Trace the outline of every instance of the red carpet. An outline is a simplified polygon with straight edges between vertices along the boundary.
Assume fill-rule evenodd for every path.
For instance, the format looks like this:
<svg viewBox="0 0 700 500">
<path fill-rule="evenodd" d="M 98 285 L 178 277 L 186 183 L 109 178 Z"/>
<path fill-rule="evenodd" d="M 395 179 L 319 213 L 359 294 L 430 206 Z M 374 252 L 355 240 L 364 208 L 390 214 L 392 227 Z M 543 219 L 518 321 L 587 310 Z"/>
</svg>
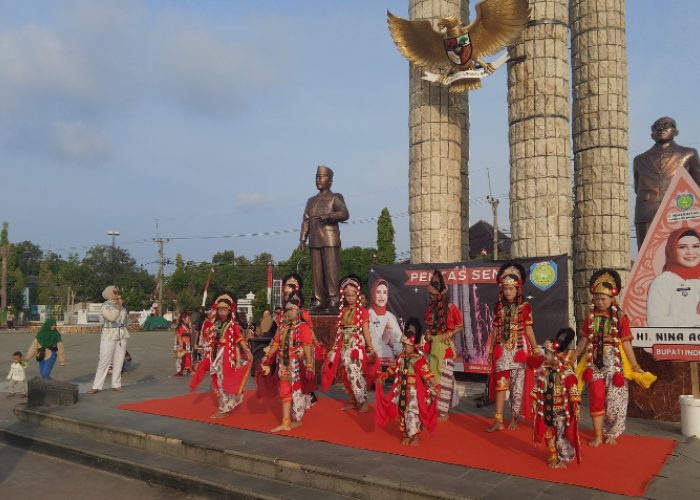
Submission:
<svg viewBox="0 0 700 500">
<path fill-rule="evenodd" d="M 519 476 L 598 489 L 624 495 L 641 497 L 652 479 L 657 475 L 676 445 L 675 441 L 656 438 L 622 435 L 616 446 L 602 445 L 597 448 L 589 448 L 586 443 L 593 438 L 592 431 L 581 431 L 583 454 L 581 466 L 570 463 L 567 469 L 551 469 L 546 466 L 547 454 L 545 447 L 535 448 L 531 440 L 531 423 L 523 422 L 517 431 L 506 431 L 490 434 L 483 432 L 492 422 L 482 417 L 452 414 L 448 422 L 440 423 L 433 437 L 423 432 L 421 446 L 400 446 L 398 424 L 395 420 L 383 428 L 375 429 L 373 406 L 367 414 L 340 410 L 344 402 L 322 398 L 305 416 L 302 426 L 284 434 L 304 439 L 325 441 L 346 446 L 440 462 L 444 462 Z M 217 411 L 213 393 L 201 393 L 124 405 L 117 408 L 190 420 L 256 431 L 267 432 L 281 422 L 281 406 L 278 400 L 256 400 L 254 392 L 248 391 L 246 399 L 229 417 L 217 421 L 208 417 Z M 344 428 L 348 432 L 337 432 Z"/>
</svg>

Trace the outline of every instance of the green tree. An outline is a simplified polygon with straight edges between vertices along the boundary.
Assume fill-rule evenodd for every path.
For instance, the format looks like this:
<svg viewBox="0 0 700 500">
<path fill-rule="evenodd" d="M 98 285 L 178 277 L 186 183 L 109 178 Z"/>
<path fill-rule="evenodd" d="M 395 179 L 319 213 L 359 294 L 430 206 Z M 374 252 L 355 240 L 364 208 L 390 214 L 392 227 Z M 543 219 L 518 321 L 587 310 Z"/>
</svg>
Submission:
<svg viewBox="0 0 700 500">
<path fill-rule="evenodd" d="M 10 279 L 8 282 L 8 305 L 16 311 L 21 311 L 24 306 L 24 289 L 27 287 L 28 281 L 18 266 L 12 275 L 10 275 Z"/>
<path fill-rule="evenodd" d="M 272 311 L 267 302 L 267 288 L 263 288 L 256 293 L 254 299 L 252 303 L 253 307 L 253 322 L 259 323 L 262 316 L 262 314 L 265 309 L 270 309 L 271 313 Z"/>
<path fill-rule="evenodd" d="M 369 268 L 371 267 L 375 249 L 371 248 L 364 248 L 357 246 L 356 247 L 342 248 L 340 254 L 341 269 L 340 274 L 341 278 L 348 274 L 355 274 L 362 279 L 363 286 L 367 284 L 369 273 Z"/>
<path fill-rule="evenodd" d="M 57 304 L 59 300 L 58 293 L 58 289 L 54 280 L 54 276 L 51 270 L 51 261 L 47 259 L 40 264 L 37 289 L 39 304 L 52 306 Z"/>
<path fill-rule="evenodd" d="M 396 259 L 395 232 L 390 214 L 386 206 L 382 211 L 377 223 L 377 252 L 376 265 L 390 265 L 395 263 Z"/>
<path fill-rule="evenodd" d="M 13 245 L 12 251 L 13 255 L 13 263 L 21 269 L 22 273 L 26 276 L 38 276 L 39 272 L 39 267 L 44 258 L 43 252 L 39 246 L 29 241 L 23 241 Z"/>
</svg>

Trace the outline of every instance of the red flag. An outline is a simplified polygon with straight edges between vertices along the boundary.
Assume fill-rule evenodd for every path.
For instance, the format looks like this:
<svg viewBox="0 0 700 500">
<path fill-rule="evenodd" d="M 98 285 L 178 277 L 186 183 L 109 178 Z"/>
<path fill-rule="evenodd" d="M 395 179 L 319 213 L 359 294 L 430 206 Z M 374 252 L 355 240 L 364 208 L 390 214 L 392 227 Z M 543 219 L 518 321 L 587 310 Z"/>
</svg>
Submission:
<svg viewBox="0 0 700 500">
<path fill-rule="evenodd" d="M 480 256 L 484 256 L 488 255 L 488 253 L 486 249 L 484 247 L 481 252 Z"/>
<path fill-rule="evenodd" d="M 268 271 L 267 288 L 271 288 L 272 286 L 272 261 L 269 261 L 268 264 Z"/>
</svg>

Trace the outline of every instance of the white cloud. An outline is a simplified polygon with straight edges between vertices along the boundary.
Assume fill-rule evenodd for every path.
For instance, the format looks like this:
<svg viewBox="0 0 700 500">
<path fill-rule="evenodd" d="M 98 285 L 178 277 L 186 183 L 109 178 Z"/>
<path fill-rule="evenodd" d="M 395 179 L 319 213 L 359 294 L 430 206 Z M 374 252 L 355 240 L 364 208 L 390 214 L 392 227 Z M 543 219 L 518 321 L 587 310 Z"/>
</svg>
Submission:
<svg viewBox="0 0 700 500">
<path fill-rule="evenodd" d="M 249 209 L 265 207 L 271 208 L 271 207 L 276 200 L 272 197 L 267 196 L 256 193 L 237 192 L 236 208 L 241 209 Z"/>
</svg>

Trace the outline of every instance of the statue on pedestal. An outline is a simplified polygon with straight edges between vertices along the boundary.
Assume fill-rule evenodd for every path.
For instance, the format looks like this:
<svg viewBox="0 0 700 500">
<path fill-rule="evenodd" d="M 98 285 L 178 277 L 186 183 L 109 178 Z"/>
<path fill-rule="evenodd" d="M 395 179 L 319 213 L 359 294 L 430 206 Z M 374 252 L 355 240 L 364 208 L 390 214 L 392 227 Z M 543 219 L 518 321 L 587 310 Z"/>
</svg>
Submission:
<svg viewBox="0 0 700 500">
<path fill-rule="evenodd" d="M 339 299 L 340 249 L 341 244 L 340 237 L 339 223 L 348 220 L 349 214 L 343 196 L 330 190 L 333 180 L 333 170 L 324 166 L 318 166 L 316 177 L 316 186 L 320 193 L 308 199 L 304 213 L 300 234 L 300 242 L 298 248 L 300 252 L 305 252 L 305 243 L 308 237 L 312 272 L 312 285 L 313 289 L 310 312 L 318 314 L 338 314 Z"/>
<path fill-rule="evenodd" d="M 675 120 L 669 117 L 662 117 L 655 121 L 651 128 L 651 136 L 656 144 L 650 149 L 634 158 L 634 186 L 636 197 L 635 222 L 638 248 L 641 248 L 644 239 L 671 181 L 680 167 L 685 168 L 700 187 L 700 158 L 696 149 L 684 147 L 677 145 L 674 139 L 679 133 L 677 129 Z"/>
</svg>

